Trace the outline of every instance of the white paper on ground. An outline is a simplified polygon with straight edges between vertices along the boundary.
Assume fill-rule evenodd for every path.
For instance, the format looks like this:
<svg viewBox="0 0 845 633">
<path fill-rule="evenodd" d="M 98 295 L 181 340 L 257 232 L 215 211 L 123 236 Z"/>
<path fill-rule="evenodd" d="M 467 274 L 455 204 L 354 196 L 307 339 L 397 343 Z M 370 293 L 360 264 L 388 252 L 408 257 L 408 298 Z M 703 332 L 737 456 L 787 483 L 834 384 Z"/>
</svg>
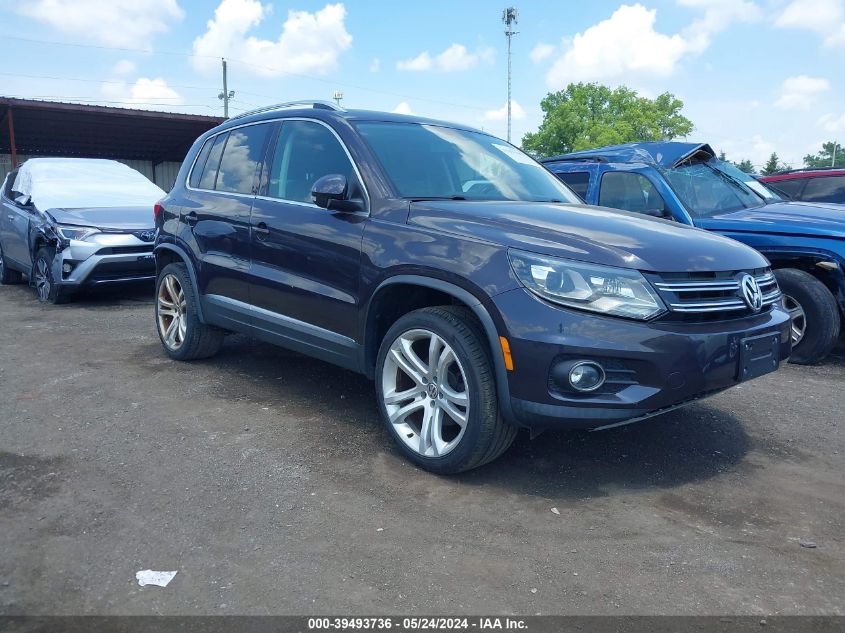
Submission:
<svg viewBox="0 0 845 633">
<path fill-rule="evenodd" d="M 177 573 L 177 571 L 155 571 L 147 569 L 136 572 L 135 576 L 140 586 L 153 585 L 162 587 L 166 587 Z"/>
</svg>

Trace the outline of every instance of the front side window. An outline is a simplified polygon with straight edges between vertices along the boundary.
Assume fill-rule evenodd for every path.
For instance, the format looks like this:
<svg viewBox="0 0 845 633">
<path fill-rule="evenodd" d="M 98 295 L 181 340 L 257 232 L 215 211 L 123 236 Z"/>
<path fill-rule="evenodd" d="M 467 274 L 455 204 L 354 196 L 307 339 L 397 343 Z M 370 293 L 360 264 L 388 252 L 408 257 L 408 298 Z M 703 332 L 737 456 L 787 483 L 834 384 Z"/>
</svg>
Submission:
<svg viewBox="0 0 845 633">
<path fill-rule="evenodd" d="M 253 190 L 257 169 L 263 159 L 265 144 L 270 124 L 257 124 L 234 129 L 229 134 L 221 157 L 215 189 L 219 191 L 246 194 L 252 194 Z"/>
<path fill-rule="evenodd" d="M 803 201 L 837 203 L 845 203 L 845 176 L 828 176 L 826 177 L 819 177 L 810 179 L 805 188 L 801 198 Z"/>
<path fill-rule="evenodd" d="M 339 174 L 346 177 L 352 191 L 358 186 L 353 166 L 341 143 L 327 127 L 314 121 L 293 121 L 284 121 L 277 141 L 270 170 L 267 196 L 296 202 L 313 203 L 311 192 L 314 183 L 321 177 L 332 174 Z"/>
<path fill-rule="evenodd" d="M 749 186 L 706 161 L 692 160 L 667 170 L 666 175 L 670 184 L 687 209 L 694 215 L 700 217 L 707 217 L 738 210 L 761 206 L 764 198 Z M 762 184 L 757 183 L 761 189 L 768 192 Z"/>
<path fill-rule="evenodd" d="M 642 174 L 630 172 L 608 172 L 603 175 L 600 188 L 599 205 L 603 206 L 652 215 L 663 216 L 666 212 L 665 202 L 650 180 Z"/>
<path fill-rule="evenodd" d="M 801 199 L 801 192 L 806 182 L 806 179 L 796 178 L 791 179 L 786 179 L 765 183 L 768 187 L 788 199 Z"/>
<path fill-rule="evenodd" d="M 493 200 L 579 202 L 577 196 L 547 170 L 523 152 L 501 140 L 486 134 L 436 125 L 414 123 L 384 122 L 357 122 L 356 127 L 373 152 L 400 196 L 404 198 L 419 199 Z"/>
</svg>

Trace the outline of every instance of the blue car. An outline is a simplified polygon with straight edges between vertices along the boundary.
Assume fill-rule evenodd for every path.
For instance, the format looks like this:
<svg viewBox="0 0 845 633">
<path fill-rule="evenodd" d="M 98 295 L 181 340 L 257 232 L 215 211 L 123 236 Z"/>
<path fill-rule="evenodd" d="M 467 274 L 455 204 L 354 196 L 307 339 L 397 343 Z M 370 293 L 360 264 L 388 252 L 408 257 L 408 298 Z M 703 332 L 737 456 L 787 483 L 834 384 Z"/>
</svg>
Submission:
<svg viewBox="0 0 845 633">
<path fill-rule="evenodd" d="M 823 360 L 836 344 L 845 310 L 845 205 L 787 202 L 766 186 L 729 163 L 718 160 L 710 145 L 681 142 L 647 142 L 611 146 L 550 157 L 541 161 L 588 204 L 621 209 L 714 231 L 752 246 L 768 258 L 784 296 L 784 303 L 792 318 L 792 362 L 808 365 Z M 711 262 L 718 270 L 720 262 Z"/>
</svg>

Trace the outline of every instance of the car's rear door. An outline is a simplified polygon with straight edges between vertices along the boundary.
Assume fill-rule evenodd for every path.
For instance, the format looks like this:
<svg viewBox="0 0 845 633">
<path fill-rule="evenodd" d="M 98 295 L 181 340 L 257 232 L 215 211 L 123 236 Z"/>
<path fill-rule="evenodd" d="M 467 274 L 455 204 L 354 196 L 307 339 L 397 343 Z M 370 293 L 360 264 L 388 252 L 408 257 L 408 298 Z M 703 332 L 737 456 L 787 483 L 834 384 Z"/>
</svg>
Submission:
<svg viewBox="0 0 845 633">
<path fill-rule="evenodd" d="M 342 357 L 354 353 L 357 331 L 361 241 L 368 212 L 344 212 L 330 211 L 313 204 L 310 190 L 316 180 L 328 174 L 344 174 L 353 189 L 358 189 L 366 201 L 359 175 L 348 152 L 338 136 L 325 122 L 305 119 L 285 119 L 268 152 L 268 173 L 252 209 L 252 267 L 250 299 L 257 312 L 256 322 L 270 334 L 279 336 L 279 342 L 341 364 L 347 364 Z"/>
<path fill-rule="evenodd" d="M 187 240 L 197 261 L 197 280 L 203 306 L 216 322 L 231 320 L 249 322 L 239 307 L 247 306 L 249 300 L 250 236 L 249 218 L 256 191 L 256 183 L 268 140 L 275 123 L 264 122 L 237 127 L 209 139 L 200 151 L 190 176 L 184 205 L 181 210 L 183 225 L 188 233 Z"/>
</svg>

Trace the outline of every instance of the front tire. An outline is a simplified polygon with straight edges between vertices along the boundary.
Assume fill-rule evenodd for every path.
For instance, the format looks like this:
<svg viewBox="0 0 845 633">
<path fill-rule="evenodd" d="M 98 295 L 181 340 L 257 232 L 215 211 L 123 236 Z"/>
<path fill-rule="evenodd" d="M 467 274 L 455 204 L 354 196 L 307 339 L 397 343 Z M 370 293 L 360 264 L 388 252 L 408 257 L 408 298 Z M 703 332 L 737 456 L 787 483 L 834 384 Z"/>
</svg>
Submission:
<svg viewBox="0 0 845 633">
<path fill-rule="evenodd" d="M 482 330 L 473 314 L 465 308 L 445 306 L 420 309 L 404 315 L 389 329 L 382 342 L 376 365 L 376 384 L 379 406 L 384 422 L 399 448 L 409 460 L 427 470 L 440 474 L 454 474 L 480 466 L 497 458 L 512 444 L 518 430 L 499 416 L 494 373 Z"/>
<path fill-rule="evenodd" d="M 223 343 L 224 331 L 201 322 L 198 316 L 197 304 L 198 298 L 192 284 L 186 265 L 182 263 L 171 263 L 162 270 L 157 280 L 155 315 L 158 334 L 166 353 L 175 360 L 186 361 L 207 358 L 217 354 Z"/>
<path fill-rule="evenodd" d="M 835 345 L 839 336 L 840 324 L 839 308 L 835 298 L 824 284 L 812 275 L 802 270 L 786 268 L 773 271 L 784 296 L 784 305 L 792 318 L 792 337 L 793 347 L 790 362 L 797 364 L 814 364 L 820 362 L 828 355 Z"/>
<path fill-rule="evenodd" d="M 55 255 L 55 250 L 47 246 L 43 246 L 37 250 L 33 266 L 33 277 L 36 295 L 39 301 L 43 303 L 48 303 L 56 305 L 68 302 L 72 296 L 70 292 L 61 288 L 54 278 L 52 268 Z"/>
</svg>

